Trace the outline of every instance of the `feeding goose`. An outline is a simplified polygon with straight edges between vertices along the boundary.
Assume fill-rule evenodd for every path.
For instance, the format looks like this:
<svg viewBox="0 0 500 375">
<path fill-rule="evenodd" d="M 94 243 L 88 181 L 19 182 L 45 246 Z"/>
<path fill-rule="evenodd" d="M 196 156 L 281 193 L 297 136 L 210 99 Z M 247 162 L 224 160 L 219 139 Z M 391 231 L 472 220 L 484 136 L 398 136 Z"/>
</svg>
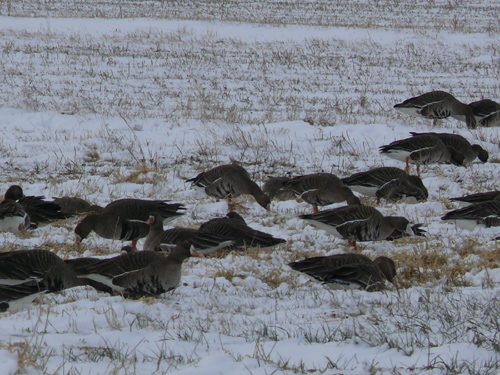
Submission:
<svg viewBox="0 0 500 375">
<path fill-rule="evenodd" d="M 396 229 L 408 235 L 414 235 L 411 224 L 406 218 L 397 216 L 385 216 L 373 207 L 362 205 L 354 205 L 352 206 L 345 206 L 308 215 L 301 215 L 300 218 L 337 237 L 349 241 L 349 245 L 356 247 L 356 241 L 378 241 L 387 239 Z"/>
<path fill-rule="evenodd" d="M 336 203 L 346 202 L 350 205 L 355 205 L 360 204 L 359 198 L 354 195 L 351 189 L 344 184 L 338 177 L 330 173 L 314 173 L 295 177 L 288 181 L 283 183 L 282 190 L 293 192 L 297 196 L 313 206 L 314 212 L 318 212 L 318 206 L 324 206 Z"/>
<path fill-rule="evenodd" d="M 200 232 L 209 233 L 228 240 L 234 241 L 233 247 L 254 247 L 267 248 L 286 242 L 284 239 L 275 237 L 273 235 L 254 229 L 247 225 L 246 221 L 238 214 L 234 212 L 230 212 L 225 217 L 212 219 L 202 224 L 199 229 Z"/>
<path fill-rule="evenodd" d="M 384 199 L 388 202 L 398 202 L 400 201 L 414 204 L 418 202 L 422 202 L 426 200 L 428 196 L 427 190 L 423 190 L 419 187 L 410 183 L 407 179 L 398 179 L 390 182 L 385 185 L 376 192 L 377 201 L 380 202 L 381 199 Z"/>
<path fill-rule="evenodd" d="M 496 200 L 500 200 L 500 191 L 497 190 L 493 191 L 479 193 L 471 194 L 460 197 L 449 198 L 448 200 L 458 202 L 462 206 L 468 206 L 472 204 L 480 203 L 490 201 Z"/>
<path fill-rule="evenodd" d="M 487 127 L 500 126 L 500 104 L 492 100 L 488 99 L 484 99 L 482 100 L 476 101 L 468 104 L 472 110 L 477 121 L 480 126 Z"/>
<path fill-rule="evenodd" d="M 90 212 L 94 212 L 98 213 L 102 211 L 103 208 L 97 205 L 92 205 L 85 200 L 77 197 L 64 196 L 59 198 L 54 198 L 53 202 L 61 207 L 61 211 L 72 214 L 77 214 Z"/>
<path fill-rule="evenodd" d="M 431 91 L 415 97 L 410 98 L 393 106 L 395 109 L 401 112 L 409 115 L 433 119 L 433 124 L 436 125 L 436 120 L 451 117 L 455 117 L 460 116 L 464 118 L 468 128 L 473 129 L 477 128 L 477 121 L 471 108 L 466 104 L 457 99 L 449 93 L 442 91 Z"/>
<path fill-rule="evenodd" d="M 361 254 L 350 253 L 348 254 L 339 254 L 330 256 L 314 257 L 309 258 L 288 264 L 292 269 L 301 272 L 326 285 L 334 289 L 364 289 L 368 291 L 374 291 L 385 289 L 385 285 L 384 280 L 387 280 L 395 285 L 394 278 L 396 274 L 396 267 L 393 260 L 384 256 L 379 257 L 372 261 L 370 258 Z"/>
<path fill-rule="evenodd" d="M 408 175 L 408 173 L 400 168 L 392 167 L 380 167 L 365 171 L 356 173 L 348 177 L 341 179 L 343 183 L 349 187 L 352 190 L 371 197 L 383 198 L 390 197 L 396 193 L 389 191 L 396 186 L 406 184 L 416 187 L 415 193 L 419 199 L 424 200 L 428 199 L 428 192 L 420 177 Z"/>
<path fill-rule="evenodd" d="M 48 250 L 34 249 L 36 250 L 22 250 L 3 253 L 0 253 L 0 305 L 3 306 L 3 311 L 9 308 L 33 301 L 37 296 L 44 292 L 55 292 L 74 287 L 84 285 L 88 285 L 88 280 L 84 278 L 78 278 L 72 267 L 66 264 L 62 259 L 52 252 Z"/>
<path fill-rule="evenodd" d="M 483 227 L 488 228 L 494 226 L 500 226 L 500 200 L 494 200 L 492 201 L 485 201 L 472 204 L 462 208 L 451 211 L 446 214 L 441 219 L 445 221 L 450 221 L 454 223 L 459 227 L 465 229 L 473 230 L 477 227 Z"/>
<path fill-rule="evenodd" d="M 451 147 L 447 146 L 437 137 L 433 135 L 426 134 L 424 135 L 419 135 L 404 139 L 395 141 L 389 144 L 380 147 L 380 152 L 385 155 L 394 159 L 406 162 L 406 171 L 409 171 L 409 163 L 417 164 L 417 174 L 420 178 L 420 165 L 424 164 L 439 163 L 450 163 L 465 166 L 465 156 L 459 151 Z"/>
<path fill-rule="evenodd" d="M 224 199 L 228 198 L 228 206 L 231 212 L 234 207 L 231 198 L 241 195 L 249 195 L 253 196 L 259 205 L 267 209 L 270 203 L 270 199 L 251 178 L 247 170 L 241 166 L 236 164 L 230 164 L 226 165 L 222 165 L 198 174 L 196 177 L 186 180 L 186 182 L 191 182 L 192 186 L 203 188 L 207 195 L 220 199 Z"/>
<path fill-rule="evenodd" d="M 451 133 L 442 133 L 428 132 L 422 133 L 414 132 L 410 132 L 413 136 L 428 135 L 432 135 L 437 137 L 447 146 L 453 148 L 458 151 L 464 155 L 464 162 L 469 163 L 473 161 L 477 158 L 483 163 L 487 162 L 490 154 L 479 145 L 477 144 L 471 144 L 467 139 L 460 135 Z"/>
</svg>

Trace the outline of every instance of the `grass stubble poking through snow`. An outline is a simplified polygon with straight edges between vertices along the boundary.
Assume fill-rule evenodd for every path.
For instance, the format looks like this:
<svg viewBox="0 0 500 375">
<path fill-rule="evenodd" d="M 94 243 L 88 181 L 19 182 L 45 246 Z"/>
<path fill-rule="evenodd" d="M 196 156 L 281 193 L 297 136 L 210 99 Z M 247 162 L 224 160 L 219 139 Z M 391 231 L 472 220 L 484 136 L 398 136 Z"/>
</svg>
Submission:
<svg viewBox="0 0 500 375">
<path fill-rule="evenodd" d="M 266 2 L 222 2 L 189 4 L 185 2 L 28 2 L 7 1 L 0 4 L 3 24 L 0 34 L 0 76 L 2 80 L 0 123 L 4 136 L 0 142 L 1 190 L 17 182 L 30 194 L 51 196 L 78 195 L 100 205 L 124 197 L 169 199 L 186 204 L 188 212 L 174 224 L 193 227 L 225 212 L 228 206 L 191 189 L 184 180 L 216 165 L 241 161 L 260 185 L 267 175 L 331 172 L 343 177 L 375 166 L 403 166 L 378 154 L 378 146 L 409 135 L 409 131 L 431 131 L 430 123 L 398 114 L 391 105 L 430 89 L 446 89 L 465 102 L 487 97 L 498 101 L 499 66 L 498 9 L 488 4 L 478 8 L 463 2 L 392 2 L 385 5 L 358 1 L 348 8 L 337 2 Z M 296 218 L 311 208 L 301 202 L 273 202 L 268 213 L 250 199 L 240 198 L 249 225 L 289 241 L 272 250 L 223 253 L 184 264 L 181 286 L 172 294 L 134 301 L 104 295 L 90 289 L 78 288 L 42 298 L 18 312 L 1 314 L 0 353 L 6 373 L 60 374 L 213 373 L 316 373 L 320 374 L 437 373 L 495 374 L 500 371 L 499 313 L 500 250 L 493 238 L 499 234 L 495 228 L 466 232 L 438 219 L 456 205 L 446 198 L 498 188 L 499 132 L 493 128 L 470 131 L 456 120 L 444 120 L 439 131 L 456 131 L 490 151 L 490 162 L 461 168 L 445 165 L 422 167 L 422 178 L 430 193 L 429 201 L 417 205 L 383 204 L 378 207 L 384 214 L 403 215 L 428 229 L 427 237 L 359 245 L 358 251 L 370 256 L 388 255 L 397 262 L 400 295 L 393 290 L 378 293 L 331 291 L 292 271 L 286 263 L 311 256 L 353 251 L 346 244 Z M 74 245 L 76 218 L 17 235 L 2 233 L 0 239 L 3 251 L 37 247 L 49 248 L 62 257 L 115 255 L 121 244 L 92 236 L 78 249 Z M 62 19 L 49 17 L 98 17 L 89 19 Z M 20 19 L 35 14 L 50 18 Z M 126 19 L 132 14 L 152 19 Z"/>
</svg>

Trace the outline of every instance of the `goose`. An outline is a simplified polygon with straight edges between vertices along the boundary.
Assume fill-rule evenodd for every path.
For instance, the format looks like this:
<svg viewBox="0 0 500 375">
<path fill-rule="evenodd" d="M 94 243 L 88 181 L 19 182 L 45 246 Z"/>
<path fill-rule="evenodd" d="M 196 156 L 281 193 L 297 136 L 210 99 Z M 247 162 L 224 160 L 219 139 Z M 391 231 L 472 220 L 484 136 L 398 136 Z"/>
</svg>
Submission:
<svg viewBox="0 0 500 375">
<path fill-rule="evenodd" d="M 37 296 L 44 292 L 57 292 L 66 289 L 84 285 L 88 285 L 88 280 L 84 278 L 78 278 L 72 267 L 66 264 L 62 259 L 49 250 L 35 249 L 33 250 L 23 250 L 0 253 L 0 310 L 4 311 L 8 309 L 14 310 L 18 308 L 23 304 L 32 302 Z"/>
<path fill-rule="evenodd" d="M 19 203 L 23 208 L 25 212 L 29 215 L 31 224 L 37 225 L 43 223 L 54 220 L 65 219 L 74 215 L 62 211 L 60 206 L 53 202 L 45 201 L 43 196 L 25 196 L 22 188 L 18 185 L 12 185 L 7 190 L 4 197 L 4 201 L 13 201 Z"/>
<path fill-rule="evenodd" d="M 433 119 L 433 124 L 436 125 L 436 120 L 451 117 L 457 117 L 464 118 L 468 128 L 473 129 L 477 129 L 477 122 L 473 112 L 470 106 L 460 101 L 449 93 L 442 91 L 431 91 L 416 97 L 409 98 L 401 103 L 394 105 L 395 109 L 401 112 L 409 115 Z"/>
<path fill-rule="evenodd" d="M 292 269 L 304 273 L 314 279 L 334 289 L 363 289 L 369 291 L 375 291 L 385 289 L 384 280 L 387 280 L 395 285 L 394 278 L 396 274 L 396 267 L 393 260 L 384 256 L 379 257 L 372 261 L 370 258 L 361 254 L 351 253 L 328 256 L 313 257 L 288 264 Z"/>
<path fill-rule="evenodd" d="M 53 203 L 54 203 L 60 206 L 62 211 L 71 214 L 77 214 L 90 212 L 94 212 L 98 213 L 102 211 L 103 208 L 97 205 L 92 205 L 85 200 L 77 197 L 64 196 L 59 198 L 53 198 Z"/>
<path fill-rule="evenodd" d="M 476 101 L 468 104 L 472 110 L 477 121 L 480 126 L 487 127 L 500 126 L 500 104 L 492 100 L 488 99 L 484 99 L 482 100 Z"/>
<path fill-rule="evenodd" d="M 201 230 L 190 228 L 174 228 L 166 230 L 163 229 L 163 222 L 161 216 L 157 213 L 152 213 L 149 217 L 146 223 L 151 227 L 143 245 L 143 251 L 154 251 L 165 246 L 168 248 L 172 248 L 179 243 L 189 240 L 199 253 L 209 254 L 225 247 L 231 246 L 234 242 L 230 240 L 228 241 L 213 234 L 200 231 Z"/>
<path fill-rule="evenodd" d="M 283 183 L 282 190 L 291 191 L 297 196 L 313 206 L 314 212 L 318 212 L 318 206 L 324 206 L 336 203 L 346 202 L 350 205 L 355 205 L 360 204 L 359 198 L 355 196 L 350 188 L 345 185 L 338 177 L 330 173 L 314 173 L 295 177 L 288 181 Z"/>
<path fill-rule="evenodd" d="M 356 247 L 356 241 L 378 241 L 387 239 L 396 229 L 408 235 L 414 235 L 411 224 L 405 217 L 389 216 L 385 216 L 373 207 L 362 205 L 354 205 L 352 206 L 345 206 L 333 209 L 326 210 L 312 214 L 298 216 L 302 219 L 325 231 L 330 234 L 342 239 L 348 240 L 349 245 Z"/>
<path fill-rule="evenodd" d="M 341 181 L 352 190 L 370 197 L 377 197 L 377 192 L 382 189 L 395 182 L 402 183 L 406 182 L 420 189 L 426 200 L 428 197 L 428 192 L 420 177 L 408 175 L 407 172 L 399 168 L 393 167 L 380 167 L 365 171 L 356 173 L 348 177 L 342 178 Z"/>
<path fill-rule="evenodd" d="M 425 132 L 427 133 L 410 132 L 413 136 L 428 135 L 432 135 L 437 137 L 447 146 L 455 149 L 463 154 L 465 158 L 464 161 L 465 163 L 469 163 L 478 158 L 483 163 L 487 162 L 490 154 L 479 145 L 475 144 L 471 145 L 471 144 L 467 139 L 460 135 L 451 133 L 445 133 Z"/>
<path fill-rule="evenodd" d="M 461 197 L 457 197 L 451 198 L 448 200 L 458 202 L 462 206 L 468 206 L 472 204 L 495 200 L 500 200 L 500 191 L 496 190 L 492 191 L 472 194 Z"/>
<path fill-rule="evenodd" d="M 189 242 L 184 242 L 177 245 L 166 257 L 158 252 L 150 251 L 132 252 L 115 257 L 85 264 L 75 265 L 74 269 L 78 276 L 92 280 L 111 289 L 116 293 L 122 293 L 125 297 L 136 298 L 147 296 L 156 296 L 174 289 L 178 286 L 181 278 L 181 269 L 183 261 L 190 257 L 202 257 Z M 107 292 L 108 288 L 103 290 Z"/>
<path fill-rule="evenodd" d="M 477 203 L 458 209 L 449 212 L 441 218 L 444 221 L 450 221 L 456 224 L 459 228 L 471 230 L 471 231 L 478 227 L 488 228 L 494 226 L 500 226 L 500 201 L 496 200 L 491 201 L 486 201 Z"/>
<path fill-rule="evenodd" d="M 199 231 L 205 233 L 209 233 L 224 239 L 234 241 L 233 246 L 241 248 L 254 247 L 267 248 L 286 242 L 284 239 L 275 237 L 270 234 L 256 230 L 247 225 L 246 221 L 240 215 L 235 212 L 230 212 L 225 217 L 212 219 L 204 223 L 200 226 Z"/>
<path fill-rule="evenodd" d="M 158 212 L 166 223 L 184 214 L 185 207 L 178 203 L 165 203 L 168 201 L 160 200 L 120 199 L 109 204 L 99 213 L 92 213 L 83 218 L 75 228 L 76 242 L 79 243 L 89 235 L 93 231 L 99 236 L 107 239 L 120 240 L 130 240 L 134 249 L 138 239 L 146 237 L 149 232 L 149 226 L 145 223 L 151 212 Z"/>
<path fill-rule="evenodd" d="M 282 189 L 283 184 L 291 180 L 291 177 L 278 177 L 268 176 L 268 178 L 265 182 L 262 189 L 264 193 L 266 193 L 269 197 L 271 199 L 275 198 L 282 201 L 295 199 L 295 194 L 291 191 Z"/>
<path fill-rule="evenodd" d="M 406 171 L 409 171 L 409 163 L 417 164 L 417 174 L 420 178 L 420 165 L 424 164 L 439 163 L 450 163 L 465 166 L 465 156 L 460 152 L 446 145 L 436 136 L 426 134 L 424 135 L 418 135 L 408 138 L 394 141 L 388 145 L 380 146 L 380 152 L 385 155 L 394 159 L 406 162 Z"/>
<path fill-rule="evenodd" d="M 231 200 L 232 197 L 236 197 L 240 195 L 252 195 L 260 206 L 267 209 L 270 203 L 270 199 L 252 179 L 246 169 L 239 165 L 235 164 L 229 164 L 227 165 L 222 165 L 198 174 L 196 177 L 186 180 L 186 182 L 191 182 L 192 186 L 196 187 L 203 188 L 207 195 L 220 199 L 224 199 L 228 198 L 228 205 L 230 210 L 234 210 L 234 206 Z"/>
<path fill-rule="evenodd" d="M 29 228 L 31 224 L 30 218 L 24 209 L 24 207 L 17 202 L 5 200 L 0 203 L 0 232 L 8 232 L 17 233 Z"/>
<path fill-rule="evenodd" d="M 408 203 L 413 203 L 422 202 L 426 200 L 428 196 L 427 189 L 423 190 L 419 187 L 412 184 L 406 178 L 401 178 L 387 183 L 381 188 L 376 192 L 377 202 L 380 202 L 381 199 L 384 199 L 388 202 L 395 202 L 402 201 Z"/>
</svg>

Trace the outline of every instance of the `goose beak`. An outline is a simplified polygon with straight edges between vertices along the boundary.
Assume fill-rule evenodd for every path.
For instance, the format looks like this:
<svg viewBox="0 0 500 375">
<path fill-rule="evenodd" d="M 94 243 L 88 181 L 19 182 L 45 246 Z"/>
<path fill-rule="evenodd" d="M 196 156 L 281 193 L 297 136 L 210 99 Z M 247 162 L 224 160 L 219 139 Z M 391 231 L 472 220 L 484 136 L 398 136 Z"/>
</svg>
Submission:
<svg viewBox="0 0 500 375">
<path fill-rule="evenodd" d="M 155 216 L 149 216 L 146 222 L 146 224 L 151 225 L 153 225 L 155 220 L 154 217 Z"/>
<path fill-rule="evenodd" d="M 467 168 L 467 166 L 465 162 L 461 165 L 466 168 Z"/>
<path fill-rule="evenodd" d="M 75 238 L 75 245 L 79 247 L 81 244 L 82 238 L 78 235 L 76 235 Z"/>
</svg>

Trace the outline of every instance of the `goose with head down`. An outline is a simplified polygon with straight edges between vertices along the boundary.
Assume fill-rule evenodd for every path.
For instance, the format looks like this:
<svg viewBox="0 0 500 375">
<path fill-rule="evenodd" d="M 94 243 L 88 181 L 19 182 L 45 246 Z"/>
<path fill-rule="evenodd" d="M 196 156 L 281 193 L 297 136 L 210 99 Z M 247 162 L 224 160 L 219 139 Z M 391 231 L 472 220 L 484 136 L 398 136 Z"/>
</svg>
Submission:
<svg viewBox="0 0 500 375">
<path fill-rule="evenodd" d="M 457 165 L 465 166 L 464 162 L 465 158 L 464 154 L 454 148 L 447 146 L 437 137 L 431 134 L 423 134 L 404 139 L 397 140 L 387 145 L 380 146 L 380 152 L 385 155 L 394 159 L 406 162 L 406 171 L 409 172 L 409 163 L 417 164 L 417 174 L 420 178 L 420 165 L 424 164 L 441 163 L 450 163 Z"/>
<path fill-rule="evenodd" d="M 74 287 L 84 285 L 89 285 L 88 280 L 84 278 L 78 278 L 72 267 L 68 265 L 54 253 L 48 250 L 35 249 L 33 250 L 23 250 L 0 253 L 0 310 L 4 311 L 7 309 L 16 309 L 22 304 L 31 302 L 39 295 L 44 292 L 55 292 Z"/>
<path fill-rule="evenodd" d="M 324 206 L 336 203 L 346 202 L 350 205 L 355 205 L 360 204 L 359 198 L 354 195 L 351 189 L 344 184 L 338 177 L 330 173 L 314 173 L 295 177 L 288 181 L 283 183 L 282 190 L 293 192 L 297 197 L 302 199 L 313 206 L 314 212 L 318 212 L 318 206 Z"/>
<path fill-rule="evenodd" d="M 460 101 L 450 94 L 444 91 L 431 91 L 418 96 L 407 99 L 401 103 L 394 105 L 395 109 L 401 112 L 409 115 L 433 119 L 433 124 L 436 125 L 437 120 L 446 118 L 450 116 L 456 118 L 464 119 L 469 129 L 473 129 L 477 128 L 477 121 L 471 108 L 466 104 Z"/>
<path fill-rule="evenodd" d="M 352 206 L 345 206 L 308 215 L 301 215 L 300 218 L 329 233 L 339 238 L 348 240 L 350 245 L 356 247 L 356 242 L 373 241 L 385 240 L 396 230 L 409 235 L 415 234 L 412 229 L 412 225 L 406 218 L 397 216 L 385 216 L 373 207 L 362 205 L 354 205 Z"/>
<path fill-rule="evenodd" d="M 275 237 L 273 235 L 254 229 L 248 225 L 241 215 L 235 212 L 230 212 L 225 217 L 212 219 L 204 223 L 200 226 L 199 231 L 204 233 L 208 233 L 227 240 L 234 241 L 233 246 L 240 248 L 254 247 L 267 248 L 286 242 L 284 239 Z"/>
<path fill-rule="evenodd" d="M 231 212 L 234 208 L 231 198 L 241 195 L 252 195 L 260 206 L 267 209 L 270 203 L 270 198 L 262 190 L 251 178 L 247 170 L 242 166 L 235 164 L 229 164 L 227 165 L 222 165 L 198 174 L 196 177 L 186 180 L 186 182 L 191 182 L 192 186 L 203 188 L 207 195 L 220 199 L 228 199 L 228 206 Z"/>
<path fill-rule="evenodd" d="M 408 173 L 400 168 L 392 167 L 380 167 L 366 171 L 356 173 L 348 177 L 342 178 L 342 182 L 352 190 L 371 197 L 386 198 L 391 190 L 396 186 L 405 185 L 410 185 L 415 187 L 415 191 L 414 195 L 418 196 L 417 200 L 426 200 L 428 197 L 428 192 L 420 177 L 408 175 Z"/>
<path fill-rule="evenodd" d="M 294 270 L 304 273 L 314 279 L 334 289 L 364 289 L 368 291 L 375 291 L 385 289 L 384 280 L 387 280 L 395 285 L 394 278 L 396 274 L 396 267 L 393 260 L 384 256 L 379 257 L 372 261 L 371 259 L 361 254 L 350 253 L 346 254 L 338 254 L 330 256 L 313 257 L 288 264 Z"/>
</svg>

